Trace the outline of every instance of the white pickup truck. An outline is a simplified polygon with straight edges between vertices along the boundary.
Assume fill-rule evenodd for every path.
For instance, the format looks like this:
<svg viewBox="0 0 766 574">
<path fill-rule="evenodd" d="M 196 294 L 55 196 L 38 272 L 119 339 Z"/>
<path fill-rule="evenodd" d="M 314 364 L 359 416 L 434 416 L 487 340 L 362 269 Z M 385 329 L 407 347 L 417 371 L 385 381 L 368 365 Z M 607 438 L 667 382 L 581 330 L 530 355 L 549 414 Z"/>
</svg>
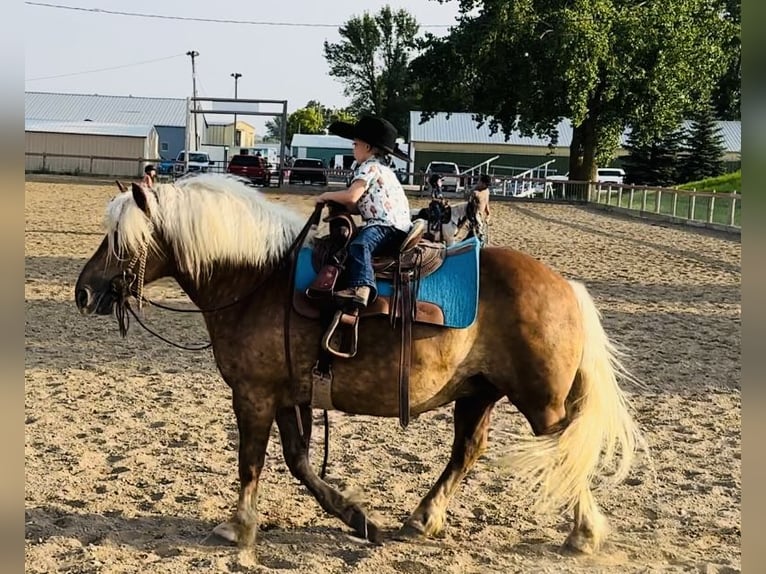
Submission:
<svg viewBox="0 0 766 574">
<path fill-rule="evenodd" d="M 178 154 L 175 160 L 173 168 L 173 172 L 175 176 L 179 176 L 185 173 L 204 173 L 210 170 L 210 166 L 215 163 L 210 159 L 209 154 L 205 152 L 193 151 L 189 152 L 188 171 L 186 163 L 186 150 L 182 150 Z"/>
<path fill-rule="evenodd" d="M 434 161 L 429 163 L 426 169 L 426 173 L 425 177 L 427 183 L 433 173 L 437 173 L 443 176 L 443 183 L 442 187 L 445 192 L 459 192 L 463 190 L 463 186 L 459 168 L 457 164 L 453 162 Z"/>
</svg>

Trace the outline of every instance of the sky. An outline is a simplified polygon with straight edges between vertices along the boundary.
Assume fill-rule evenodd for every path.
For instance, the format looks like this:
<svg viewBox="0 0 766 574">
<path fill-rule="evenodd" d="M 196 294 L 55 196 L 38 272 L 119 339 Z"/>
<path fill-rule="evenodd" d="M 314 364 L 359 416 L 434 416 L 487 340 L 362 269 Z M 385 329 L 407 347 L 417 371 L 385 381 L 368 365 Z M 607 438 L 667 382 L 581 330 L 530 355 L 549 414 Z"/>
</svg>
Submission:
<svg viewBox="0 0 766 574">
<path fill-rule="evenodd" d="M 328 66 L 323 55 L 323 41 L 339 42 L 338 25 L 365 12 L 375 13 L 386 3 L 395 9 L 406 8 L 421 25 L 421 30 L 444 36 L 459 14 L 456 0 L 442 4 L 434 0 L 231 0 L 224 2 L 193 0 L 179 1 L 52 0 L 24 3 L 25 91 L 184 98 L 192 95 L 191 58 L 185 53 L 192 50 L 200 53 L 195 59 L 198 95 L 202 97 L 234 97 L 234 73 L 240 73 L 237 89 L 239 98 L 288 100 L 288 113 L 303 106 L 311 99 L 331 107 L 346 106 L 350 102 L 343 94 L 343 84 L 328 75 Z M 207 22 L 110 14 L 102 11 L 184 18 L 229 20 L 233 23 Z M 248 120 L 261 136 L 267 117 L 252 116 Z M 293 24 L 289 25 L 247 24 L 243 21 Z M 53 6 L 75 7 L 88 10 L 72 10 Z M 216 116 L 215 121 L 229 120 L 224 116 Z M 323 25 L 306 27 L 295 24 Z"/>
</svg>

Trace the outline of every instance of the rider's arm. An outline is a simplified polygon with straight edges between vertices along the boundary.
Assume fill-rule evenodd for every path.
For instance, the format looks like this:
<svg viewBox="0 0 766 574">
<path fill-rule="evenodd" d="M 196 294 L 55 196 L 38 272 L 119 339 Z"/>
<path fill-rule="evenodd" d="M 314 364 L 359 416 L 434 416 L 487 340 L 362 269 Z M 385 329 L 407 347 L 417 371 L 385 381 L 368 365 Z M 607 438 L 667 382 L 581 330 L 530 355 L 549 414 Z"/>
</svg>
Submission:
<svg viewBox="0 0 766 574">
<path fill-rule="evenodd" d="M 331 201 L 342 204 L 353 213 L 357 213 L 356 209 L 357 203 L 363 194 L 367 185 L 366 180 L 358 179 L 353 181 L 347 189 L 343 190 L 331 191 L 325 192 L 316 197 L 316 202 L 324 202 Z"/>
</svg>

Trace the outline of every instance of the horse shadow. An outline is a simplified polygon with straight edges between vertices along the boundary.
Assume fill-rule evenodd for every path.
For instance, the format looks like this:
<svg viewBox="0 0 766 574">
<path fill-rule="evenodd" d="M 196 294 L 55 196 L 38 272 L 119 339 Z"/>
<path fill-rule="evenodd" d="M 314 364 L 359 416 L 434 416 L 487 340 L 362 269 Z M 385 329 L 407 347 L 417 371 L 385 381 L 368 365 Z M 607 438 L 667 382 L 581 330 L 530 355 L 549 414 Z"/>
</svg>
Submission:
<svg viewBox="0 0 766 574">
<path fill-rule="evenodd" d="M 68 512 L 59 507 L 40 506 L 25 509 L 25 539 L 28 544 L 34 545 L 43 544 L 54 537 L 76 539 L 84 546 L 91 545 L 99 546 L 108 544 L 131 547 L 142 552 L 152 552 L 162 557 L 172 557 L 182 554 L 185 549 L 214 552 L 237 550 L 237 546 L 211 533 L 215 523 L 190 517 L 160 515 L 127 516 L 119 511 L 107 511 L 102 514 L 90 513 Z M 311 526 L 307 527 L 284 526 L 262 519 L 256 541 L 259 557 L 263 565 L 282 569 L 289 565 L 268 564 L 270 560 L 277 560 L 268 553 L 268 547 L 294 547 L 300 545 L 302 552 L 309 552 L 324 556 L 334 554 L 344 559 L 347 563 L 355 563 L 371 552 L 375 545 L 353 541 L 349 533 L 336 528 Z"/>
<path fill-rule="evenodd" d="M 102 514 L 69 512 L 60 507 L 40 506 L 25 509 L 25 542 L 32 546 L 44 544 L 54 538 L 68 538 L 78 540 L 82 546 L 127 546 L 143 553 L 153 553 L 165 559 L 191 552 L 219 556 L 240 551 L 236 545 L 211 534 L 215 523 L 190 517 L 153 515 L 127 516 L 119 511 L 107 511 Z M 383 541 L 374 544 L 354 538 L 350 530 L 331 526 L 299 526 L 278 524 L 271 521 L 261 520 L 254 548 L 260 565 L 275 569 L 297 569 L 301 565 L 286 558 L 298 547 L 303 555 L 309 554 L 321 558 L 332 557 L 343 561 L 346 567 L 351 567 L 368 558 L 383 546 L 413 547 L 420 553 L 437 554 L 462 546 L 461 535 L 456 540 L 449 536 L 433 539 L 403 540 L 396 537 L 397 528 L 385 529 Z M 565 548 L 548 540 L 522 537 L 513 544 L 506 544 L 502 552 L 540 558 L 556 555 L 566 557 L 572 555 Z M 480 558 L 483 552 L 477 549 L 476 557 Z"/>
</svg>

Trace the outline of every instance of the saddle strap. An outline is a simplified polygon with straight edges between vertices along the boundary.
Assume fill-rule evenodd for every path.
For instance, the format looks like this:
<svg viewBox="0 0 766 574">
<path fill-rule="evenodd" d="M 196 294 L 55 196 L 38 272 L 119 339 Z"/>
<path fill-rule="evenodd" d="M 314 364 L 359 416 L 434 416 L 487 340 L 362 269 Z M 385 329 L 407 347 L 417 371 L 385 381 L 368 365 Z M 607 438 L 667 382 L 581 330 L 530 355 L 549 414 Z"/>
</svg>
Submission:
<svg viewBox="0 0 766 574">
<path fill-rule="evenodd" d="M 401 330 L 399 376 L 399 421 L 402 428 L 406 428 L 409 424 L 410 416 L 409 393 L 409 382 L 411 362 L 412 323 L 413 319 L 410 284 L 410 277 L 401 275 L 399 280 L 401 292 L 400 304 Z"/>
</svg>

